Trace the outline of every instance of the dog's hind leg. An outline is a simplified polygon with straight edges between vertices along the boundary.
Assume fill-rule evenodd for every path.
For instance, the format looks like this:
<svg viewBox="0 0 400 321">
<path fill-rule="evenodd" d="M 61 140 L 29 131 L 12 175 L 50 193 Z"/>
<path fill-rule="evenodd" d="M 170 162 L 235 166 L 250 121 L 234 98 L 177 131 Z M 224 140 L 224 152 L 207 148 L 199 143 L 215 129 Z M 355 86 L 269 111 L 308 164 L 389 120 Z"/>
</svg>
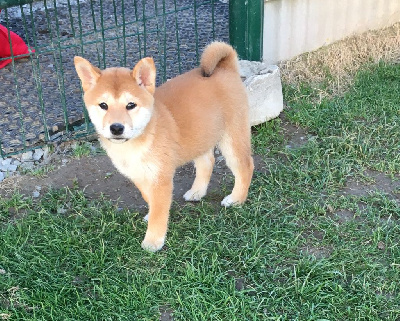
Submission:
<svg viewBox="0 0 400 321">
<path fill-rule="evenodd" d="M 199 157 L 194 160 L 196 171 L 196 176 L 191 189 L 186 192 L 183 197 L 187 201 L 199 201 L 202 197 L 206 195 L 207 190 L 210 179 L 215 161 L 213 150 L 212 148 L 211 150 Z"/>
<path fill-rule="evenodd" d="M 226 207 L 243 203 L 247 199 L 248 191 L 250 185 L 254 168 L 253 158 L 251 156 L 250 131 L 249 131 L 248 135 L 244 132 L 239 135 L 236 135 L 235 139 L 227 133 L 225 133 L 218 146 L 225 159 L 227 165 L 231 170 L 234 175 L 235 179 L 234 187 L 230 195 L 226 196 L 221 203 L 221 205 Z"/>
</svg>

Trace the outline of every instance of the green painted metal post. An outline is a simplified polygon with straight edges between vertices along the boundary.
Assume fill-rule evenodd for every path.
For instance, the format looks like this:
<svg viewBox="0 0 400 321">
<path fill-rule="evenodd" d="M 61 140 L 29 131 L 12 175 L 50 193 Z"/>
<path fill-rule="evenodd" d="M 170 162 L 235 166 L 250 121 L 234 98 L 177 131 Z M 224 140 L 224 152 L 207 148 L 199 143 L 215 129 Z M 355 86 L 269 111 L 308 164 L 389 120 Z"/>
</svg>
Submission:
<svg viewBox="0 0 400 321">
<path fill-rule="evenodd" d="M 253 61 L 261 61 L 262 59 L 263 20 L 264 16 L 264 0 L 230 0 L 229 5 L 229 36 L 231 45 L 236 49 L 240 58 Z"/>
</svg>

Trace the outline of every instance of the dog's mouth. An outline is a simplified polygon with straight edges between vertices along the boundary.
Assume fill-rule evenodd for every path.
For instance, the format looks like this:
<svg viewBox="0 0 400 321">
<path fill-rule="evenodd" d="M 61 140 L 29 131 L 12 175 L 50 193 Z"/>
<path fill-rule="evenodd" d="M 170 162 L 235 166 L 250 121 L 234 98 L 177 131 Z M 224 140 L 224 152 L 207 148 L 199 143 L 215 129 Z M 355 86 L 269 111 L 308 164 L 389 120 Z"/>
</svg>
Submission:
<svg viewBox="0 0 400 321">
<path fill-rule="evenodd" d="M 114 143 L 120 144 L 125 142 L 129 139 L 125 138 L 119 137 L 112 137 L 114 138 L 109 138 L 110 141 Z"/>
</svg>

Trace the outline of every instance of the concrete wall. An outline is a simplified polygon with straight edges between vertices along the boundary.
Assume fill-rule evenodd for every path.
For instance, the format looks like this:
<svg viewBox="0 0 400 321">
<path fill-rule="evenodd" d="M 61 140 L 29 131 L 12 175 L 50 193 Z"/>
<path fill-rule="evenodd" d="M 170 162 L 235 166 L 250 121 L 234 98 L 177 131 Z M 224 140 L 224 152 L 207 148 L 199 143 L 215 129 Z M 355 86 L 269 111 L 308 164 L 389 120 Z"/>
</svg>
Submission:
<svg viewBox="0 0 400 321">
<path fill-rule="evenodd" d="M 264 61 L 268 63 L 275 63 L 279 61 L 286 60 L 305 52 L 312 51 L 318 48 L 349 36 L 369 30 L 383 28 L 400 21 L 400 0 L 265 0 L 264 10 L 264 23 L 263 56 Z"/>
</svg>

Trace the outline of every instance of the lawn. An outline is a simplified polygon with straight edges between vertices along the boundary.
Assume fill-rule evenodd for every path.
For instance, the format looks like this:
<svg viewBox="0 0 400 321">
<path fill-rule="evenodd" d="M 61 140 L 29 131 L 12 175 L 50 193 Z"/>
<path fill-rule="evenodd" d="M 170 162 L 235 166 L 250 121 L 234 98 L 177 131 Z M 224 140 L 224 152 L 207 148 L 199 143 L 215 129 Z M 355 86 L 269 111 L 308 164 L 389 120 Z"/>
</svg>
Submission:
<svg viewBox="0 0 400 321">
<path fill-rule="evenodd" d="M 248 202 L 240 207 L 224 209 L 209 198 L 198 204 L 174 204 L 166 245 L 162 251 L 154 254 L 143 251 L 140 246 L 146 227 L 141 215 L 134 211 L 120 208 L 103 197 L 90 201 L 79 188 L 52 190 L 38 201 L 15 194 L 13 198 L 0 200 L 0 319 L 9 320 L 320 320 L 400 320 L 400 203 L 400 64 L 380 63 L 366 65 L 356 74 L 351 86 L 342 94 L 320 96 L 321 89 L 304 83 L 297 85 L 284 84 L 284 95 L 287 106 L 283 116 L 253 129 L 253 151 L 261 157 L 263 165 L 254 175 Z M 284 131 L 287 124 L 299 127 L 306 133 L 302 144 L 294 146 Z M 221 195 L 227 192 L 223 185 Z"/>
</svg>

